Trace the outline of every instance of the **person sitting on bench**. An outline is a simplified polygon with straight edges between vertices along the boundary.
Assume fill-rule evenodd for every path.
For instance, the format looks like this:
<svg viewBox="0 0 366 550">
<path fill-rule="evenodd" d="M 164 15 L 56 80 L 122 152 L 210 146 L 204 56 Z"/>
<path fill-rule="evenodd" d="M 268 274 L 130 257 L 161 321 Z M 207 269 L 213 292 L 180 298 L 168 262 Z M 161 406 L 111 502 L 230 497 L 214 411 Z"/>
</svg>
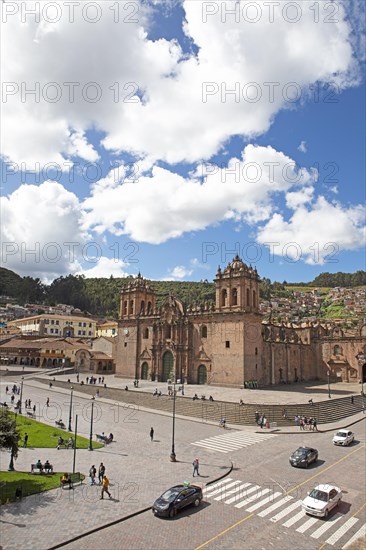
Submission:
<svg viewBox="0 0 366 550">
<path fill-rule="evenodd" d="M 72 481 L 68 473 L 64 473 L 61 478 L 60 481 L 62 486 L 68 485 L 71 490 L 72 486 Z"/>
<path fill-rule="evenodd" d="M 74 441 L 72 437 L 70 437 L 66 445 L 68 449 L 69 448 L 74 448 Z"/>
<path fill-rule="evenodd" d="M 59 449 L 61 445 L 65 444 L 65 443 L 64 439 L 60 436 L 58 440 L 57 449 Z"/>
<path fill-rule="evenodd" d="M 46 473 L 50 473 L 48 472 L 52 471 L 52 467 L 48 460 L 47 459 L 43 467 L 43 468 Z"/>
<path fill-rule="evenodd" d="M 43 467 L 42 464 L 40 460 L 38 460 L 35 466 L 36 469 L 42 471 Z"/>
</svg>

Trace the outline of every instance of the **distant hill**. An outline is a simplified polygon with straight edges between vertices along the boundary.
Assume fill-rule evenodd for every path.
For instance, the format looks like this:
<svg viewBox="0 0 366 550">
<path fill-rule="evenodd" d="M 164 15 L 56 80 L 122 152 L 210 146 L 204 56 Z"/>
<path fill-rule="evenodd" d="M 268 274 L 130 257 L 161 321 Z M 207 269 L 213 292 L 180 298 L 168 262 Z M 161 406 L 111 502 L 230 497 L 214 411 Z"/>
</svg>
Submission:
<svg viewBox="0 0 366 550">
<path fill-rule="evenodd" d="M 22 305 L 26 303 L 36 303 L 48 305 L 55 305 L 59 303 L 68 304 L 99 317 L 112 317 L 117 318 L 120 292 L 121 287 L 129 281 L 132 277 L 122 278 L 94 278 L 88 279 L 82 276 L 62 276 L 56 279 L 49 285 L 43 285 L 39 278 L 21 277 L 12 271 L 4 268 L 0 268 L 0 295 L 14 298 L 16 302 Z M 353 287 L 366 285 L 366 271 L 358 271 L 354 273 L 323 273 L 316 277 L 312 282 L 304 283 L 271 282 L 269 278 L 263 278 L 261 282 L 261 298 L 268 300 L 274 297 L 292 297 L 291 287 L 301 286 L 307 288 L 318 287 L 326 287 L 330 288 L 338 286 Z M 201 282 L 152 281 L 151 283 L 157 294 L 157 306 L 161 305 L 166 297 L 171 293 L 181 300 L 185 305 L 215 301 L 215 284 L 206 280 Z"/>
</svg>

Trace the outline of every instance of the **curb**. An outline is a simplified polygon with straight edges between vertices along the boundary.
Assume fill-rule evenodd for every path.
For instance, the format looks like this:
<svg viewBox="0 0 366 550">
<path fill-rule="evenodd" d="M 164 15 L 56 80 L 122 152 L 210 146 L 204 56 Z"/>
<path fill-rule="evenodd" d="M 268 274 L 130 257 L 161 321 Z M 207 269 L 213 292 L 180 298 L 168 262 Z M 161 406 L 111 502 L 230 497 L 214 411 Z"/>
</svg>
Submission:
<svg viewBox="0 0 366 550">
<path fill-rule="evenodd" d="M 83 538 L 102 530 L 118 524 L 151 510 L 151 506 L 138 510 L 133 513 L 98 527 L 94 528 L 90 530 L 58 544 L 54 546 L 48 548 L 47 550 L 55 550 L 77 541 Z M 211 481 L 206 483 L 206 487 L 210 485 L 219 481 L 229 475 L 233 469 L 233 464 L 230 460 L 231 465 L 228 471 L 222 475 L 215 479 Z"/>
<path fill-rule="evenodd" d="M 335 426 L 331 428 L 315 431 L 306 430 L 298 431 L 294 431 L 282 432 L 280 428 L 271 430 L 265 432 L 257 430 L 255 433 L 274 433 L 277 435 L 297 435 L 303 433 L 310 434 L 323 433 L 327 433 L 347 428 L 366 420 L 366 416 L 358 419 L 346 425 L 340 426 Z"/>
</svg>

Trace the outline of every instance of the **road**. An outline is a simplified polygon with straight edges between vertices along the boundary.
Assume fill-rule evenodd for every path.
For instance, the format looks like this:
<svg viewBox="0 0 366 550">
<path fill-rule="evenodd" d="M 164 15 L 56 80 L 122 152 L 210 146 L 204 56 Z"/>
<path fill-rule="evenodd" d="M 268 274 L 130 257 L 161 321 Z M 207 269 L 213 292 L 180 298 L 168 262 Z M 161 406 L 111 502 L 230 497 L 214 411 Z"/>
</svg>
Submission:
<svg viewBox="0 0 366 550">
<path fill-rule="evenodd" d="M 94 432 L 113 432 L 117 441 L 99 452 L 78 451 L 77 469 L 87 472 L 92 461 L 97 464 L 102 460 L 107 466 L 107 471 L 112 483 L 113 500 L 99 501 L 99 490 L 92 487 L 75 488 L 72 498 L 57 493 L 36 501 L 3 507 L 3 548 L 50 548 L 54 545 L 152 504 L 153 500 L 168 486 L 187 480 L 203 485 L 227 472 L 232 460 L 234 468 L 227 477 L 205 491 L 205 498 L 201 508 L 187 510 L 170 521 L 154 517 L 150 511 L 82 538 L 65 548 L 182 549 L 290 549 L 309 550 L 344 548 L 365 526 L 365 422 L 355 425 L 356 441 L 349 447 L 334 447 L 331 433 L 265 434 L 255 432 L 255 427 L 242 430 L 223 430 L 216 426 L 179 419 L 176 425 L 176 448 L 178 464 L 169 462 L 172 422 L 170 417 L 126 408 L 112 403 L 98 402 L 101 414 L 97 416 Z M 344 494 L 342 504 L 326 520 L 307 517 L 301 511 L 300 502 L 316 483 L 334 483 L 342 488 Z M 62 470 L 72 461 L 72 451 L 51 449 L 46 452 L 29 448 L 22 451 L 16 464 L 17 469 L 26 471 L 33 459 L 47 458 Z M 30 382 L 25 385 L 25 397 L 38 404 L 41 412 L 48 395 L 56 413 L 61 406 L 63 420 L 67 418 L 70 396 L 44 388 L 32 387 Z M 319 450 L 319 462 L 306 469 L 291 468 L 288 457 L 299 445 L 311 445 Z M 79 427 L 84 436 L 88 436 L 90 401 L 75 395 L 74 400 L 80 418 Z M 202 478 L 192 478 L 191 462 L 196 455 L 200 458 Z M 61 517 L 68 531 L 57 529 L 57 519 Z M 150 442 L 149 431 L 154 426 L 156 442 Z M 47 422 L 53 424 L 49 409 Z M 55 521 L 53 531 L 48 526 Z M 44 526 L 45 515 L 48 519 Z"/>
</svg>

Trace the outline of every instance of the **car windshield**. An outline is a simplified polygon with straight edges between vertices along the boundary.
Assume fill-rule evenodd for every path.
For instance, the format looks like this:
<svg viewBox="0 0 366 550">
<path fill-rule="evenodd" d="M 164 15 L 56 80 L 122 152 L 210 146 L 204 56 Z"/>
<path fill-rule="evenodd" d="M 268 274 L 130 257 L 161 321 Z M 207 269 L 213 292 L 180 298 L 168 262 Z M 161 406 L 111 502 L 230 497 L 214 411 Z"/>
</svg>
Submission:
<svg viewBox="0 0 366 550">
<path fill-rule="evenodd" d="M 328 501 L 328 493 L 315 489 L 313 489 L 310 493 L 310 497 L 316 500 L 318 500 L 326 502 Z"/>
<path fill-rule="evenodd" d="M 298 449 L 293 453 L 294 458 L 295 457 L 299 457 L 306 456 L 307 452 L 305 449 L 300 449 L 302 448 Z"/>
<path fill-rule="evenodd" d="M 345 432 L 337 432 L 336 436 L 339 437 L 345 438 L 347 435 Z"/>
<path fill-rule="evenodd" d="M 160 498 L 165 501 L 171 502 L 171 501 L 175 499 L 180 492 L 180 489 L 174 488 L 172 488 L 163 493 L 163 494 Z"/>
</svg>

